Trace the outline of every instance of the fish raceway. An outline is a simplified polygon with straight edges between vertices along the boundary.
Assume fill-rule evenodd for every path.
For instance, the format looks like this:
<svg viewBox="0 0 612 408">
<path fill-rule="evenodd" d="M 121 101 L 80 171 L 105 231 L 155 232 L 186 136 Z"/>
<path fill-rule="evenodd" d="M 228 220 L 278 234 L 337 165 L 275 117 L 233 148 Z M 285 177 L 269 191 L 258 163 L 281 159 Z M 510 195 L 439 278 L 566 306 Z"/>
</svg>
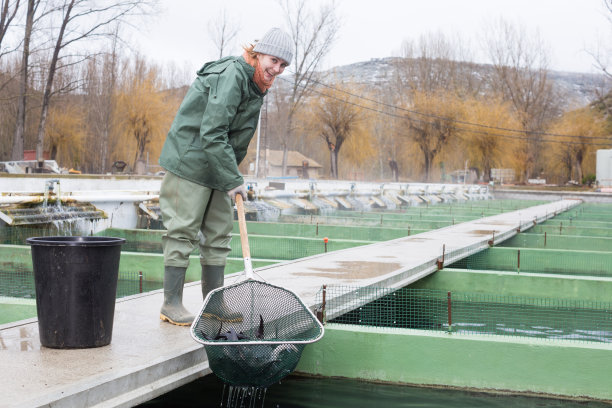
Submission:
<svg viewBox="0 0 612 408">
<path fill-rule="evenodd" d="M 451 257 L 451 248 L 443 250 L 432 271 L 402 287 L 371 285 L 355 286 L 319 276 L 317 295 L 308 296 L 307 304 L 326 318 L 326 336 L 318 343 L 307 346 L 296 371 L 302 375 L 350 378 L 369 381 L 511 393 L 537 394 L 561 398 L 612 401 L 612 345 L 612 204 L 588 203 L 576 193 L 561 210 L 543 214 L 536 220 L 520 220 L 518 229 L 505 237 L 485 236 L 482 248 Z M 134 406 L 210 373 L 201 349 L 188 338 L 184 351 L 161 357 L 146 367 L 129 368 L 134 362 L 119 352 L 125 346 L 128 355 L 149 353 L 127 345 L 137 336 L 158 332 L 164 340 L 149 347 L 154 356 L 165 341 L 179 342 L 180 329 L 149 323 L 140 332 L 122 333 L 122 327 L 129 327 L 151 313 L 155 318 L 162 297 L 163 259 L 160 254 L 159 177 L 104 176 L 0 177 L 2 188 L 0 199 L 0 231 L 23 230 L 30 234 L 42 225 L 67 226 L 66 214 L 41 220 L 41 215 L 56 214 L 58 198 L 62 211 L 71 206 L 83 215 L 69 218 L 80 233 L 127 237 L 128 243 L 121 256 L 120 276 L 128 289 L 117 303 L 113 343 L 106 347 L 84 350 L 52 350 L 41 347 L 37 339 L 35 301 L 0 294 L 0 352 L 6 365 L 2 381 L 12 389 L 0 398 L 0 406 Z M 405 239 L 444 234 L 444 230 L 479 219 L 544 204 L 528 200 L 492 200 L 494 193 L 480 186 L 434 184 L 366 183 L 286 180 L 247 180 L 256 200 L 250 202 L 249 229 L 254 266 L 265 271 L 302 259 L 315 259 L 324 265 L 326 257 Z M 3 264 L 2 281 L 15 283 L 10 270 L 31 272 L 30 247 L 5 241 L 0 250 Z M 63 372 L 64 361 L 89 355 L 103 374 L 77 370 L 52 381 L 48 378 Z M 199 269 L 195 253 L 188 272 L 185 301 L 198 306 Z M 238 239 L 233 239 L 226 282 L 240 274 L 242 264 Z M 10 368 L 32 364 L 29 372 Z M 36 372 L 37 360 L 50 362 Z M 112 359 L 115 350 L 124 363 Z M 136 307 L 138 314 L 122 311 Z"/>
</svg>

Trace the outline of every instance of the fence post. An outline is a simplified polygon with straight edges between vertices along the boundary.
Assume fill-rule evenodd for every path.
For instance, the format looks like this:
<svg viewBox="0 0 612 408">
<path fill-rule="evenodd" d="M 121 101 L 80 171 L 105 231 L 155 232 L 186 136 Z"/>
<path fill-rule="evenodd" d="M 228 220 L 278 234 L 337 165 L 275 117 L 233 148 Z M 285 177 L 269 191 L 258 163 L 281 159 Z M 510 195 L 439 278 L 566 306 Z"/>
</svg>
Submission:
<svg viewBox="0 0 612 408">
<path fill-rule="evenodd" d="M 139 293 L 143 293 L 143 275 L 142 271 L 139 271 Z"/>
<path fill-rule="evenodd" d="M 520 273 L 520 249 L 518 249 L 517 252 L 517 273 Z"/>
<path fill-rule="evenodd" d="M 441 261 L 439 258 L 437 261 L 437 266 L 438 270 L 439 270 L 443 269 L 444 265 L 445 255 L 445 244 L 443 244 L 442 253 L 442 257 Z"/>
<path fill-rule="evenodd" d="M 317 311 L 316 316 L 317 314 L 317 318 L 321 323 L 325 324 L 325 318 L 326 298 L 326 285 L 322 285 L 322 300 L 321 309 Z"/>
<path fill-rule="evenodd" d="M 451 333 L 452 331 L 452 310 L 451 293 L 449 290 L 447 293 L 447 297 L 448 317 L 448 332 Z"/>
<path fill-rule="evenodd" d="M 326 236 L 323 240 L 324 244 L 324 250 L 326 254 L 327 252 L 327 247 L 328 239 Z"/>
</svg>

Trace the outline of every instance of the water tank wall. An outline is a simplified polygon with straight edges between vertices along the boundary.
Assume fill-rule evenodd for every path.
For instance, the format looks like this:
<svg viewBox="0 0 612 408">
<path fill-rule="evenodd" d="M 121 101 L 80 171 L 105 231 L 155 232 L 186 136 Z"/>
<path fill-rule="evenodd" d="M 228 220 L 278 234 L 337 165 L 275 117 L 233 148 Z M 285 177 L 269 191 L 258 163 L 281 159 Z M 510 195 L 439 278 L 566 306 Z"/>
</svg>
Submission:
<svg viewBox="0 0 612 408">
<path fill-rule="evenodd" d="M 596 178 L 599 186 L 604 187 L 612 187 L 612 149 L 603 149 L 597 150 L 596 161 Z"/>
</svg>

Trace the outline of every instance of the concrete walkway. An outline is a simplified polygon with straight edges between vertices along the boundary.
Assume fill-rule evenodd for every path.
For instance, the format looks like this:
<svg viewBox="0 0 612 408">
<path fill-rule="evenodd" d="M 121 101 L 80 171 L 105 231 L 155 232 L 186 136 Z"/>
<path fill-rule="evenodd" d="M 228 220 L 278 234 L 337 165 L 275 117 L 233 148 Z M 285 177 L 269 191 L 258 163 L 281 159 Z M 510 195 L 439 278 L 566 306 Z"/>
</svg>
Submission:
<svg viewBox="0 0 612 408">
<path fill-rule="evenodd" d="M 35 319 L 0 326 L 0 407 L 37 407 L 42 406 L 65 407 L 128 407 L 149 400 L 189 382 L 210 372 L 203 347 L 192 340 L 187 327 L 176 327 L 160 321 L 158 313 L 163 297 L 161 290 L 118 300 L 116 305 L 112 343 L 108 346 L 90 349 L 70 350 L 57 350 L 41 347 L 38 336 L 38 326 Z M 563 200 L 452 226 L 408 237 L 311 257 L 259 269 L 255 272 L 267 282 L 296 291 L 310 308 L 316 305 L 317 294 L 323 284 L 361 286 L 402 287 L 437 270 L 439 260 L 447 264 L 488 247 L 492 243 L 500 242 L 579 203 L 575 200 Z M 194 312 L 200 309 L 202 301 L 199 282 L 186 285 L 184 293 L 186 307 Z M 226 277 L 226 283 L 234 283 L 239 277 Z M 328 319 L 339 311 L 327 311 Z"/>
</svg>

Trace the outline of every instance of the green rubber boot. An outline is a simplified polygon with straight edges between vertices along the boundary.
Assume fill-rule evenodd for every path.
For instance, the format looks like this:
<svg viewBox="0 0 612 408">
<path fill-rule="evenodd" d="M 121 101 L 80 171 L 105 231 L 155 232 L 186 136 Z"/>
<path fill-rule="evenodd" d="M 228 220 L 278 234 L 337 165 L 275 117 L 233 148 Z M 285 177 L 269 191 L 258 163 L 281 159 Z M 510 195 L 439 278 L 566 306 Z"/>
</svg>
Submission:
<svg viewBox="0 0 612 408">
<path fill-rule="evenodd" d="M 184 281 L 187 268 L 169 266 L 165 266 L 164 275 L 164 302 L 160 312 L 160 319 L 175 325 L 184 326 L 190 326 L 195 317 L 185 309 L 182 303 Z"/>
<path fill-rule="evenodd" d="M 201 282 L 203 298 L 205 300 L 208 294 L 213 290 L 222 287 L 224 283 L 224 272 L 225 266 L 209 265 L 202 265 L 202 277 Z M 243 316 L 241 313 L 229 310 L 224 301 L 222 307 L 222 311 L 217 315 L 207 314 L 207 317 L 211 317 L 223 322 L 227 322 L 238 323 L 243 321 Z"/>
</svg>

